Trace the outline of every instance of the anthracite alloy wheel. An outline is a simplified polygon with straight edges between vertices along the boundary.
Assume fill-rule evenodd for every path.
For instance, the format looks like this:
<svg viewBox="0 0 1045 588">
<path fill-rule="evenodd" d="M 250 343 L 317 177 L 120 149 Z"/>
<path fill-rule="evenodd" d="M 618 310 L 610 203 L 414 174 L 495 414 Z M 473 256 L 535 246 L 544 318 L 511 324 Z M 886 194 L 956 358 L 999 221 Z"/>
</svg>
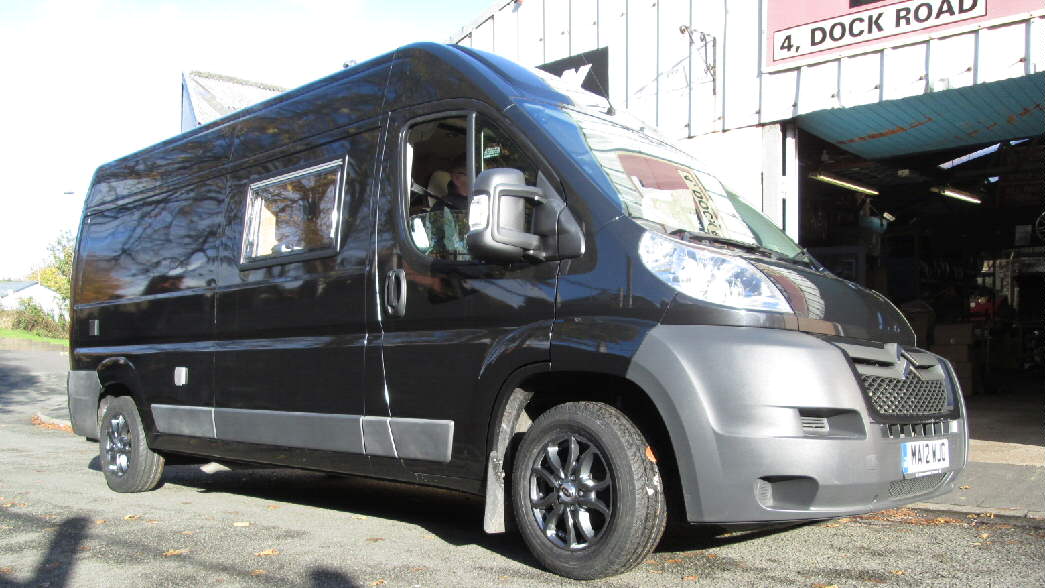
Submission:
<svg viewBox="0 0 1045 588">
<path fill-rule="evenodd" d="M 101 468 L 108 486 L 116 492 L 141 492 L 151 490 L 159 486 L 164 465 L 164 458 L 149 449 L 136 405 L 131 397 L 121 396 L 109 400 L 99 424 L 99 458 Z"/>
<path fill-rule="evenodd" d="M 661 478 L 644 436 L 628 417 L 615 408 L 596 402 L 571 402 L 554 407 L 537 418 L 522 440 L 515 455 L 512 479 L 512 502 L 518 527 L 526 543 L 537 559 L 552 572 L 575 579 L 595 579 L 623 573 L 641 562 L 655 547 L 663 532 L 666 519 L 666 507 Z"/>
<path fill-rule="evenodd" d="M 582 436 L 574 433 L 566 433 L 550 440 L 536 457 L 530 469 L 530 507 L 536 523 L 547 539 L 557 546 L 573 550 L 586 548 L 598 539 L 612 517 L 613 495 L 611 474 L 598 447 Z"/>
</svg>

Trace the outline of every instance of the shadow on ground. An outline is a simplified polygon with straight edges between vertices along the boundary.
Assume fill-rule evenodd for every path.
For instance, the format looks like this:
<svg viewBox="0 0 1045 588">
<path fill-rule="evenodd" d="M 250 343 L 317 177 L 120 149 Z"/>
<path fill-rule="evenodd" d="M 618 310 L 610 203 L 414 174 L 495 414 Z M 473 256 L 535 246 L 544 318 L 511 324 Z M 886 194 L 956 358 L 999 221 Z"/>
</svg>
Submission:
<svg viewBox="0 0 1045 588">
<path fill-rule="evenodd" d="M 23 582 L 13 581 L 0 574 L 0 588 L 12 588 L 26 586 L 41 586 L 60 587 L 67 586 L 70 575 L 75 564 L 74 559 L 81 545 L 86 538 L 87 519 L 82 517 L 74 517 L 65 520 L 58 526 L 46 552 L 34 570 L 31 578 Z"/>
<path fill-rule="evenodd" d="M 139 558 L 163 559 L 160 552 L 141 542 L 126 538 L 108 536 L 100 537 L 89 532 L 90 522 L 86 517 L 69 517 L 54 527 L 56 521 L 31 515 L 0 511 L 0 520 L 26 535 L 54 532 L 40 558 L 25 579 L 13 579 L 10 568 L 0 568 L 0 588 L 16 588 L 46 586 L 52 588 L 61 588 L 72 585 L 70 580 L 77 565 L 77 556 L 81 556 L 92 547 L 84 545 L 91 538 L 96 548 L 100 543 L 117 552 L 116 558 L 122 563 Z M 311 569 L 309 576 L 309 586 L 313 588 L 340 587 L 359 587 L 364 585 L 357 580 L 338 571 L 320 567 Z M 185 557 L 179 563 L 197 572 L 216 573 L 246 579 L 249 572 L 203 558 Z M 273 585 L 285 585 L 285 579 L 257 579 L 259 583 Z M 156 555 L 145 555 L 152 550 Z"/>
<path fill-rule="evenodd" d="M 357 477 L 338 476 L 290 469 L 249 469 L 225 470 L 210 474 L 203 472 L 198 466 L 176 465 L 165 468 L 163 482 L 194 488 L 201 492 L 218 492 L 320 508 L 339 513 L 357 514 L 416 525 L 454 546 L 475 545 L 533 568 L 541 568 L 517 533 L 491 535 L 482 532 L 483 498 L 442 489 Z M 656 552 L 678 552 L 712 549 L 779 533 L 795 527 L 791 525 L 768 528 L 752 526 L 745 529 L 675 524 L 669 526 Z M 315 570 L 312 579 L 315 586 L 351 585 L 334 577 L 339 572 L 328 570 Z M 94 457 L 87 467 L 98 471 L 98 458 Z"/>
<path fill-rule="evenodd" d="M 539 567 L 517 534 L 488 535 L 482 531 L 483 498 L 441 489 L 356 477 L 347 477 L 289 469 L 251 469 L 220 471 L 212 474 L 205 473 L 197 466 L 167 466 L 162 482 L 197 488 L 200 492 L 219 492 L 326 509 L 334 512 L 358 514 L 416 525 L 454 546 L 477 545 L 510 559 L 535 567 Z M 94 457 L 88 467 L 95 470 L 99 465 Z"/>
<path fill-rule="evenodd" d="M 998 372 L 992 375 L 992 386 L 988 387 L 991 392 L 974 395 L 965 400 L 969 417 L 970 435 L 972 439 L 1029 445 L 1045 446 L 1045 438 L 1042 434 L 1042 423 L 1045 419 L 1045 405 L 1042 401 L 1045 378 L 1041 370 Z"/>
<path fill-rule="evenodd" d="M 0 414 L 11 414 L 28 405 L 39 401 L 41 395 L 39 389 L 43 382 L 42 378 L 14 360 L 6 354 L 0 354 Z"/>
</svg>

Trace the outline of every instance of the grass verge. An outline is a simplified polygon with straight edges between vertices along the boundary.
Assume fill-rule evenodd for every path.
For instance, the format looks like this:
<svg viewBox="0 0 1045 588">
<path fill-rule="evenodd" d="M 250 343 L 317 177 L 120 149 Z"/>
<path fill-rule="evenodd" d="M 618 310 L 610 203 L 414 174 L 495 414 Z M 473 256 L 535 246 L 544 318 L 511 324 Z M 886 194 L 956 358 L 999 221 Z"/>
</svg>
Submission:
<svg viewBox="0 0 1045 588">
<path fill-rule="evenodd" d="M 24 331 L 13 329 L 6 329 L 0 328 L 0 338 L 10 338 L 23 339 L 48 343 L 59 345 L 64 347 L 69 345 L 68 340 L 55 338 L 45 337 Z"/>
</svg>

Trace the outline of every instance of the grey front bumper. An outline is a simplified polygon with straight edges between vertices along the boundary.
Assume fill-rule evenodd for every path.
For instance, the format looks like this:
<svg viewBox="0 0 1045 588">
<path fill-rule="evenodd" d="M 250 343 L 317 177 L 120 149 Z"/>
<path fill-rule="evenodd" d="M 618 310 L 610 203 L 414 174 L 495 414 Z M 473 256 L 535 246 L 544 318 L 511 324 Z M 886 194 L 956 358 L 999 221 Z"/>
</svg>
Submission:
<svg viewBox="0 0 1045 588">
<path fill-rule="evenodd" d="M 889 428 L 872 419 L 851 362 L 841 348 L 817 337 L 793 331 L 739 327 L 662 325 L 651 330 L 633 359 L 627 376 L 649 393 L 666 423 L 677 459 L 688 520 L 695 522 L 749 522 L 828 518 L 893 507 L 949 492 L 966 460 L 967 434 L 957 385 L 947 382 L 959 405 L 958 417 L 935 422 L 917 438 L 890 436 Z M 905 479 L 901 467 L 901 444 L 913 440 L 948 440 L 949 466 L 932 475 Z M 832 425 L 825 432 L 803 426 L 803 417 L 827 419 Z"/>
</svg>

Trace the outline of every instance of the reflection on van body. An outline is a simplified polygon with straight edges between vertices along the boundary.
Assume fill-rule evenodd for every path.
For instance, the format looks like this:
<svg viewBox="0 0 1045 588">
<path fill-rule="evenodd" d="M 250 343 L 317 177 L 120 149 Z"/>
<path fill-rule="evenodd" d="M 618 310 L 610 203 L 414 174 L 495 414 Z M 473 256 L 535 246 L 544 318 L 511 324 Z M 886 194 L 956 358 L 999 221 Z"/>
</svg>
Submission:
<svg viewBox="0 0 1045 588">
<path fill-rule="evenodd" d="M 496 56 L 462 47 L 417 43 L 348 69 L 98 168 L 88 195 L 78 238 L 73 288 L 69 405 L 76 433 L 98 439 L 105 480 L 114 491 L 133 492 L 154 489 L 166 460 L 203 459 L 289 466 L 441 486 L 486 497 L 485 531 L 504 532 L 509 515 L 540 563 L 558 573 L 581 580 L 617 574 L 633 567 L 655 546 L 668 516 L 695 523 L 745 523 L 830 518 L 886 508 L 948 492 L 965 463 L 967 434 L 961 394 L 949 363 L 919 348 L 908 323 L 883 296 L 829 274 L 767 219 L 717 180 L 711 170 L 603 100 Z"/>
</svg>

